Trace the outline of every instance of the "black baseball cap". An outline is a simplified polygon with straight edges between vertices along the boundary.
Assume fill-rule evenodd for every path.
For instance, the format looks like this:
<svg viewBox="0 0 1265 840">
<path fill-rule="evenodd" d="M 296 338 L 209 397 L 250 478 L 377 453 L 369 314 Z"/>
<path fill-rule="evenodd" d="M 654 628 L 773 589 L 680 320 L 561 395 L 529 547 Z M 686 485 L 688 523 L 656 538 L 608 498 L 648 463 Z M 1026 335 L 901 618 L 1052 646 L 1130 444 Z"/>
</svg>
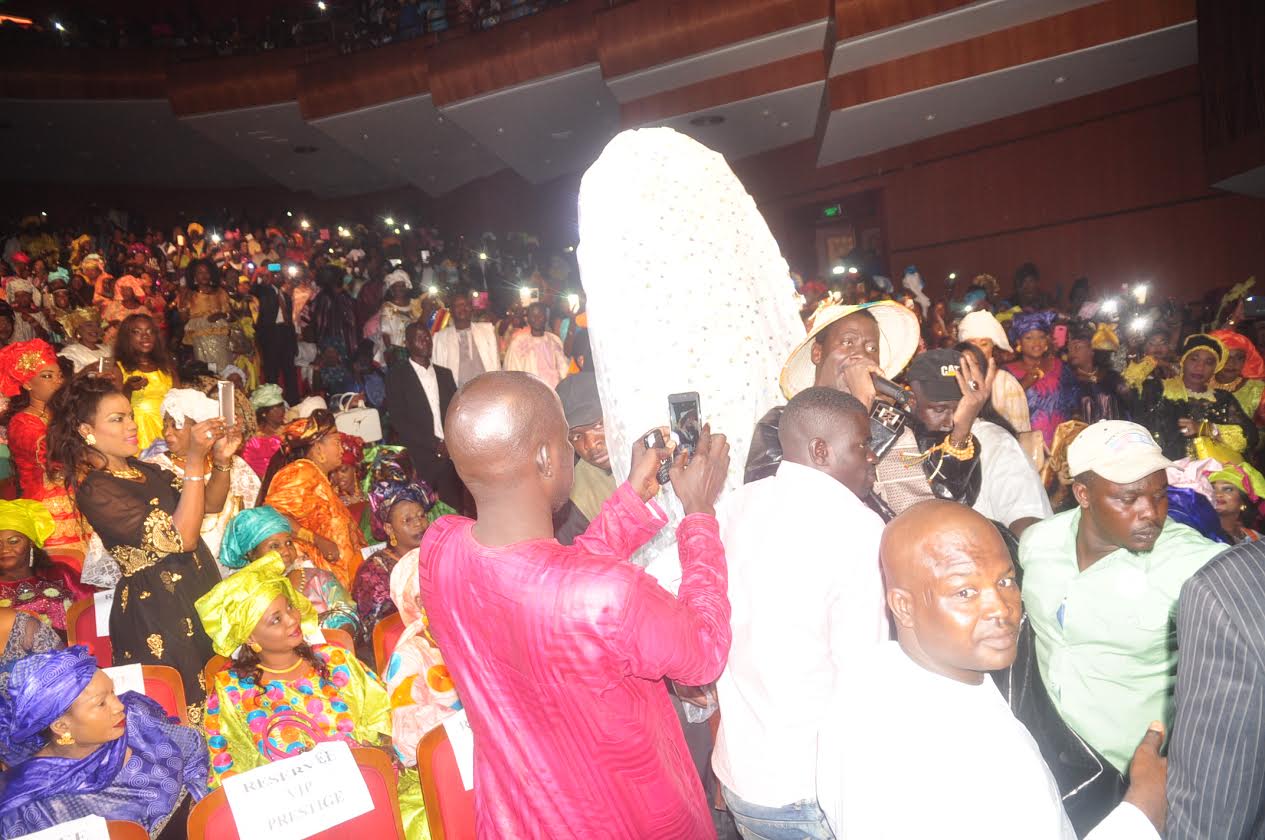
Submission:
<svg viewBox="0 0 1265 840">
<path fill-rule="evenodd" d="M 910 383 L 918 383 L 923 393 L 931 400 L 937 402 L 955 401 L 961 399 L 962 393 L 958 383 L 961 372 L 961 353 L 951 349 L 938 349 L 925 352 L 915 356 L 908 369 L 907 376 Z"/>
</svg>

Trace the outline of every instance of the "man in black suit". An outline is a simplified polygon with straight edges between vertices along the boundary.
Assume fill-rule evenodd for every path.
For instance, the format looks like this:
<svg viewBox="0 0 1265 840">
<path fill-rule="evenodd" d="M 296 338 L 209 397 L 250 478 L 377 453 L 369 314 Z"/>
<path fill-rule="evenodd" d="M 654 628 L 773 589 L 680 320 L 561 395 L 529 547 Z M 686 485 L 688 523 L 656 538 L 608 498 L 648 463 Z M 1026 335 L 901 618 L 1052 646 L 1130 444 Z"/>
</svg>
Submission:
<svg viewBox="0 0 1265 840">
<path fill-rule="evenodd" d="M 386 404 L 389 417 L 400 443 L 406 447 L 419 478 L 427 482 L 445 503 L 458 510 L 462 507 L 461 485 L 446 448 L 442 423 L 450 403 L 457 390 L 453 373 L 448 369 L 432 364 L 432 335 L 422 322 L 413 322 L 406 327 L 405 338 L 408 360 L 392 367 L 387 374 Z"/>
<path fill-rule="evenodd" d="M 1177 609 L 1177 645 L 1180 653 L 1175 694 L 1175 720 L 1169 747 L 1168 801 L 1170 807 L 1166 837 L 1172 840 L 1236 840 L 1265 837 L 1265 609 L 1265 549 L 1260 542 L 1242 542 L 1206 564 L 1182 586 Z"/>
<path fill-rule="evenodd" d="M 297 352 L 297 338 L 294 326 L 292 301 L 290 295 L 279 284 L 282 279 L 280 272 L 267 272 L 263 277 L 257 279 L 251 294 L 258 300 L 258 312 L 256 324 L 256 340 L 260 351 L 264 382 L 281 385 L 286 402 L 292 405 L 299 401 L 298 381 L 295 360 Z"/>
</svg>

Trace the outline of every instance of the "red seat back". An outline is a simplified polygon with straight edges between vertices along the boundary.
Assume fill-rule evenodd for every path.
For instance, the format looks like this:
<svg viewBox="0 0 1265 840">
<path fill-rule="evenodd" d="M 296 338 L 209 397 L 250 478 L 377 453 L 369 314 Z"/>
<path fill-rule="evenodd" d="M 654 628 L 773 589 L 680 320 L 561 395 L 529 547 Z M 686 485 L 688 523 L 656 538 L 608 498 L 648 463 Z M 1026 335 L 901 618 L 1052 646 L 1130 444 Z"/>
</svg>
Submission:
<svg viewBox="0 0 1265 840">
<path fill-rule="evenodd" d="M 431 840 L 476 840 L 474 790 L 465 790 L 450 742 L 443 726 L 439 725 L 424 735 L 419 743 L 417 761 Z"/>
<path fill-rule="evenodd" d="M 385 679 L 386 667 L 404 629 L 403 619 L 397 612 L 380 620 L 375 627 L 373 633 L 373 643 L 377 673 Z"/>
<path fill-rule="evenodd" d="M 311 840 L 344 840 L 355 837 L 374 840 L 405 839 L 396 786 L 397 778 L 394 768 L 386 755 L 376 749 L 352 749 L 372 799 L 374 809 L 358 817 L 311 836 Z M 188 840 L 239 840 L 240 836 L 224 791 L 220 787 L 191 808 L 188 817 Z"/>
<path fill-rule="evenodd" d="M 75 602 L 67 611 L 66 620 L 68 645 L 85 645 L 97 660 L 100 668 L 112 666 L 112 645 L 108 635 L 108 627 L 105 634 L 99 633 L 95 618 L 95 602 L 92 596 Z"/>
<path fill-rule="evenodd" d="M 183 724 L 188 724 L 188 716 L 187 701 L 181 676 L 177 670 L 168 666 L 142 665 L 146 696 L 160 704 L 169 715 L 178 719 Z"/>
</svg>

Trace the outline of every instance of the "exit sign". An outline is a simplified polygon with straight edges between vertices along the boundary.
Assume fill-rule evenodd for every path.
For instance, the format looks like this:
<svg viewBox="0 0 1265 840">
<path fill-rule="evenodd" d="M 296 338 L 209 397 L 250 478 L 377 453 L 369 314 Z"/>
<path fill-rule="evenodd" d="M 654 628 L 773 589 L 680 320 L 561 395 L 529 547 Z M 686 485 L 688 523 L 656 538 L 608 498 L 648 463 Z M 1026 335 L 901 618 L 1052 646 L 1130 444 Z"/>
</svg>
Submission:
<svg viewBox="0 0 1265 840">
<path fill-rule="evenodd" d="M 823 207 L 822 214 L 824 218 L 834 218 L 842 216 L 842 208 L 840 204 L 835 204 L 824 208 Z"/>
</svg>

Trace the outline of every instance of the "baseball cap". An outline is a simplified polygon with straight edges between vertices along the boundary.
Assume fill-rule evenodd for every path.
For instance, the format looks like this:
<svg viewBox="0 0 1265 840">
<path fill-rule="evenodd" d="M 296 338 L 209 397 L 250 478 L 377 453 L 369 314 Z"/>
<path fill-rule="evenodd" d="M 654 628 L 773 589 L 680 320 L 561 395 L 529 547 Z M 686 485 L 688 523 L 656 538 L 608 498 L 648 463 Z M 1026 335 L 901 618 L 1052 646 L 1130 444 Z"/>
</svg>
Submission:
<svg viewBox="0 0 1265 840">
<path fill-rule="evenodd" d="M 564 413 L 568 427 L 572 429 L 581 426 L 587 426 L 602 420 L 603 416 L 595 375 L 587 371 L 571 375 L 560 381 L 556 389 L 563 406 Z"/>
<path fill-rule="evenodd" d="M 938 349 L 925 352 L 915 356 L 907 371 L 907 377 L 910 383 L 918 383 L 923 393 L 932 401 L 943 402 L 961 400 L 962 394 L 958 379 L 961 369 L 961 358 L 959 352 L 949 349 Z"/>
<path fill-rule="evenodd" d="M 1126 484 L 1137 481 L 1153 473 L 1174 465 L 1164 456 L 1160 447 L 1144 427 L 1132 422 L 1117 420 L 1102 420 L 1083 429 L 1069 446 L 1067 456 L 1070 475 L 1074 477 L 1085 472 L 1092 472 L 1113 483 Z"/>
</svg>

